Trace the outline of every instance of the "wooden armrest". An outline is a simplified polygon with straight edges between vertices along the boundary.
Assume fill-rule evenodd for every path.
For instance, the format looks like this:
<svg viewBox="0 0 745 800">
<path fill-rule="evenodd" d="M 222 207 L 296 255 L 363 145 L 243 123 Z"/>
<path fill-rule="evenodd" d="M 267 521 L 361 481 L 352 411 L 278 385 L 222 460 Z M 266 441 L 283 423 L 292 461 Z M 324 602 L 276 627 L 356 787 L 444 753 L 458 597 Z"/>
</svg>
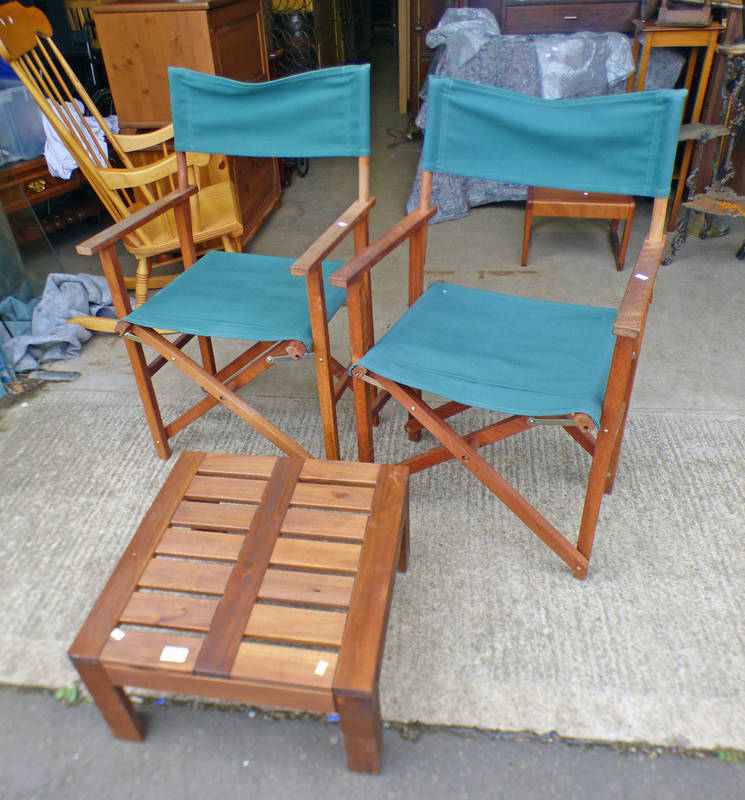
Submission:
<svg viewBox="0 0 745 800">
<path fill-rule="evenodd" d="M 171 153 L 152 162 L 137 167 L 111 168 L 98 171 L 98 177 L 111 190 L 119 190 L 151 185 L 160 180 L 166 179 L 177 174 L 177 153 Z M 187 166 L 203 167 L 207 165 L 210 157 L 206 154 L 188 153 L 185 156 Z"/>
<path fill-rule="evenodd" d="M 115 134 L 117 142 L 125 152 L 131 152 L 157 146 L 174 138 L 173 126 L 171 122 L 169 124 L 153 131 L 139 134 Z"/>
<path fill-rule="evenodd" d="M 315 265 L 327 257 L 337 246 L 342 239 L 352 230 L 354 225 L 366 216 L 375 204 L 375 198 L 371 198 L 367 201 L 357 200 L 291 265 L 290 270 L 291 275 L 300 276 L 306 276 Z"/>
<path fill-rule="evenodd" d="M 197 192 L 197 187 L 191 186 L 182 189 L 178 189 L 165 195 L 154 202 L 139 209 L 124 219 L 119 221 L 92 237 L 79 244 L 76 249 L 81 255 L 94 255 L 114 244 L 122 238 L 161 214 L 187 199 Z"/>
<path fill-rule="evenodd" d="M 652 242 L 648 239 L 644 240 L 641 251 L 632 271 L 625 293 L 622 299 L 613 329 L 614 335 L 635 338 L 642 332 L 648 308 L 651 302 L 655 282 L 666 241 L 666 236 L 659 241 Z"/>
<path fill-rule="evenodd" d="M 437 211 L 436 206 L 424 210 L 418 208 L 397 223 L 372 243 L 361 253 L 349 261 L 330 276 L 329 283 L 334 286 L 346 288 L 380 261 L 414 233 L 417 229 L 426 224 Z"/>
<path fill-rule="evenodd" d="M 157 181 L 175 175 L 177 171 L 177 161 L 175 153 L 142 166 L 126 168 L 109 168 L 99 171 L 99 178 L 107 188 L 114 191 L 150 185 Z"/>
</svg>

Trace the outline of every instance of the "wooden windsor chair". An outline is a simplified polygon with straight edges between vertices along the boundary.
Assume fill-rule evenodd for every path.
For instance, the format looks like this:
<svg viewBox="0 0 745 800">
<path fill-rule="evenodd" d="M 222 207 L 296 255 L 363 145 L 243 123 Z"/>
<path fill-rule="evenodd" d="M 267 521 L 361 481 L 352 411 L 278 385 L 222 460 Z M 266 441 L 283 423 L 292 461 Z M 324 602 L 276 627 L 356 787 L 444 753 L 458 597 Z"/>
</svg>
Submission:
<svg viewBox="0 0 745 800">
<path fill-rule="evenodd" d="M 126 220 L 135 212 L 174 190 L 178 183 L 177 159 L 173 149 L 173 128 L 170 124 L 154 131 L 127 135 L 114 133 L 53 40 L 51 24 L 40 10 L 12 2 L 0 6 L 0 54 L 10 65 L 28 90 L 115 222 Z M 190 200 L 193 240 L 201 248 L 219 247 L 230 252 L 240 252 L 243 228 L 235 188 L 229 179 L 211 183 L 205 180 L 210 155 L 190 153 L 185 162 L 189 182 L 199 190 Z M 123 241 L 126 248 L 137 260 L 136 276 L 125 278 L 127 288 L 135 290 L 135 304 L 140 305 L 146 300 L 149 289 L 163 287 L 174 275 L 151 276 L 152 268 L 181 260 L 175 216 L 170 211 L 130 231 Z M 78 317 L 69 321 L 94 330 L 114 331 L 115 320 L 95 317 Z"/>
</svg>

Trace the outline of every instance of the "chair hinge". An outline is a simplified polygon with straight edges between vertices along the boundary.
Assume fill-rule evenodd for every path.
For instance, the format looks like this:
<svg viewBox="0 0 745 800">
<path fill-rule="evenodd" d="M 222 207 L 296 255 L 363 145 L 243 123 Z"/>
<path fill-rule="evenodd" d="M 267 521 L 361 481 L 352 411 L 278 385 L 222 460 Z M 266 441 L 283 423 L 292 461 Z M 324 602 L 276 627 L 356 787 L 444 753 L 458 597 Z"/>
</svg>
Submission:
<svg viewBox="0 0 745 800">
<path fill-rule="evenodd" d="M 307 358 L 313 357 L 316 355 L 312 352 L 307 352 L 297 357 L 289 354 L 285 355 L 281 355 L 269 356 L 266 357 L 267 362 L 272 364 L 280 362 L 291 361 L 296 361 Z"/>
<path fill-rule="evenodd" d="M 527 417 L 527 424 L 530 426 L 545 425 L 553 425 L 565 427 L 577 427 L 586 432 L 592 432 L 596 430 L 595 424 L 589 415 L 582 413 L 575 414 L 564 417 Z"/>
<path fill-rule="evenodd" d="M 382 386 L 380 382 L 366 373 L 364 374 L 358 374 L 353 372 L 353 377 L 361 380 L 369 384 L 374 386 L 379 389 L 385 391 L 384 387 Z"/>
<path fill-rule="evenodd" d="M 537 418 L 533 417 L 527 417 L 527 425 L 556 425 L 565 427 L 568 426 L 579 426 L 575 419 L 559 417 L 558 418 L 548 417 L 541 417 Z"/>
</svg>

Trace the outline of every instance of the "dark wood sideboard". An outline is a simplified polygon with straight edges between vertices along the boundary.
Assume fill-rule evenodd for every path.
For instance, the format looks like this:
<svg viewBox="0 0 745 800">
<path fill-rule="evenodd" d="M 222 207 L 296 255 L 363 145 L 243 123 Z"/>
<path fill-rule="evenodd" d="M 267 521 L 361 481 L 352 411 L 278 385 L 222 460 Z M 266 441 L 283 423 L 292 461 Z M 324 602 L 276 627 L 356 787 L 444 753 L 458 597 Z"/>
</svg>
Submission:
<svg viewBox="0 0 745 800">
<path fill-rule="evenodd" d="M 492 11 L 499 22 L 502 34 L 521 34 L 572 33 L 582 31 L 606 32 L 613 31 L 628 33 L 633 31 L 632 19 L 639 16 L 640 2 L 632 0 L 572 0 L 568 2 L 553 0 L 482 0 L 478 2 L 463 2 L 449 3 L 445 0 L 410 0 L 409 39 L 409 111 L 416 112 L 419 106 L 419 94 L 434 55 L 433 51 L 426 46 L 426 35 L 438 22 L 448 5 L 482 7 Z"/>
</svg>

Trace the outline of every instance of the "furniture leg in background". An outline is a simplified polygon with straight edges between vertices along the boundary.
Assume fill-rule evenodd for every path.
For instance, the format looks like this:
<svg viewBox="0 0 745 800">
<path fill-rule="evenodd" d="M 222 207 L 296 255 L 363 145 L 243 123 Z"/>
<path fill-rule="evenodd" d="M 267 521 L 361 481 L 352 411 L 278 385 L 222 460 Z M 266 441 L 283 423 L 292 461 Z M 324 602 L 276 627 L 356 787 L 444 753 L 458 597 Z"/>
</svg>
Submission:
<svg viewBox="0 0 745 800">
<path fill-rule="evenodd" d="M 718 38 L 724 27 L 720 22 L 714 22 L 704 27 L 663 26 L 636 19 L 634 23 L 635 29 L 632 56 L 637 69 L 628 79 L 626 91 L 640 91 L 644 89 L 651 50 L 655 47 L 690 47 L 684 85 L 690 96 L 699 50 L 703 50 L 703 55 L 698 82 L 688 121 L 692 123 L 699 122 L 704 101 L 713 59 Z M 674 230 L 694 147 L 694 141 L 686 141 L 683 147 L 678 179 L 670 211 L 667 227 L 668 232 Z"/>
<path fill-rule="evenodd" d="M 611 219 L 610 237 L 617 271 L 623 269 L 635 207 L 634 197 L 626 195 L 615 195 L 529 186 L 527 196 L 521 265 L 526 267 L 530 240 L 532 220 L 533 216 Z M 620 220 L 624 220 L 623 236 L 619 242 L 618 229 Z"/>
</svg>

